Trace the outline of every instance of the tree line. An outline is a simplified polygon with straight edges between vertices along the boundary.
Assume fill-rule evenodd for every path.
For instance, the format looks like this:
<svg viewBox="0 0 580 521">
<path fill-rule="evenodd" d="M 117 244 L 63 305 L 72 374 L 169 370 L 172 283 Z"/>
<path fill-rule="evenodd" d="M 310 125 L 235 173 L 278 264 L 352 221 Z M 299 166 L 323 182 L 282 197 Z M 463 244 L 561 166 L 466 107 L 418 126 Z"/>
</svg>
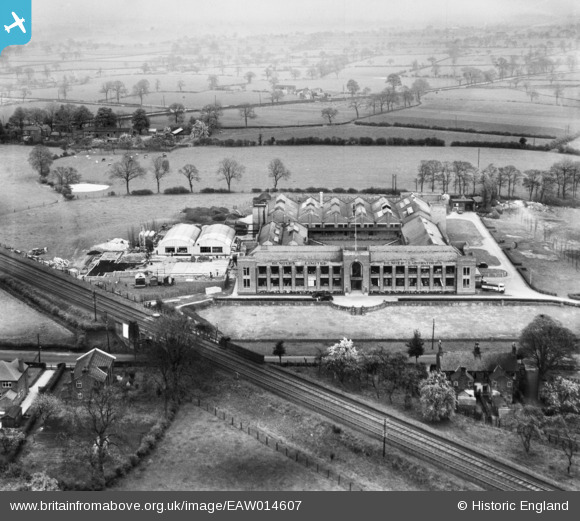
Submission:
<svg viewBox="0 0 580 521">
<path fill-rule="evenodd" d="M 161 182 L 171 171 L 171 166 L 166 154 L 160 155 L 151 159 L 151 165 L 149 170 L 141 164 L 137 153 L 125 152 L 120 160 L 110 165 L 109 172 L 110 179 L 124 181 L 127 194 L 131 194 L 130 187 L 131 181 L 145 176 L 150 171 L 157 186 L 157 193 L 160 193 Z M 41 182 L 53 184 L 56 190 L 69 197 L 71 193 L 70 185 L 80 182 L 81 176 L 76 168 L 60 166 L 51 171 L 51 167 L 56 157 L 44 145 L 37 145 L 31 151 L 28 159 L 29 163 L 39 174 Z M 246 167 L 233 158 L 225 158 L 219 164 L 216 172 L 218 180 L 226 182 L 228 191 L 231 191 L 231 182 L 240 180 Z M 275 190 L 281 180 L 288 180 L 291 176 L 291 172 L 279 158 L 273 158 L 267 166 L 268 176 L 272 179 Z M 191 193 L 193 193 L 193 183 L 201 180 L 198 168 L 192 164 L 186 164 L 177 171 L 186 178 Z M 148 158 L 146 153 L 143 158 Z"/>
<path fill-rule="evenodd" d="M 555 163 L 548 169 L 529 169 L 522 172 L 513 165 L 509 165 L 500 167 L 490 164 L 481 171 L 469 162 L 457 161 L 422 160 L 419 165 L 416 180 L 417 189 L 422 192 L 427 186 L 433 193 L 437 187 L 446 194 L 450 192 L 466 194 L 470 192 L 474 195 L 479 185 L 484 207 L 489 207 L 492 201 L 502 196 L 502 189 L 507 188 L 506 197 L 514 197 L 516 187 L 520 184 L 527 190 L 529 198 L 541 202 L 545 201 L 550 195 L 565 199 L 570 196 L 576 197 L 580 180 L 580 162 L 567 159 Z"/>
</svg>

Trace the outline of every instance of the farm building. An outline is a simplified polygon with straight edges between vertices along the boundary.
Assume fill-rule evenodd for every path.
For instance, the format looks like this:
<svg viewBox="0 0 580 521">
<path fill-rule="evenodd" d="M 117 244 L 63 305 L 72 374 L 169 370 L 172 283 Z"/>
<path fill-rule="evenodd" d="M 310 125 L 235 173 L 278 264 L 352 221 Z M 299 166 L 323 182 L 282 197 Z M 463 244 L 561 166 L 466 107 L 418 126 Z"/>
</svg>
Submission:
<svg viewBox="0 0 580 521">
<path fill-rule="evenodd" d="M 160 255 L 183 256 L 191 256 L 194 252 L 194 247 L 197 240 L 200 235 L 201 231 L 199 227 L 191 224 L 180 223 L 172 227 L 159 242 L 156 247 L 156 254 Z"/>
<path fill-rule="evenodd" d="M 429 203 L 412 194 L 392 200 L 382 195 L 300 195 L 279 193 L 275 195 L 263 194 L 254 200 L 253 219 L 254 241 L 246 243 L 238 257 L 238 294 L 275 293 L 306 293 L 323 290 L 338 293 L 361 291 L 366 294 L 411 293 L 444 293 L 475 294 L 476 257 L 464 255 L 448 242 L 446 231 L 447 202 L 437 201 Z"/>
<path fill-rule="evenodd" d="M 235 238 L 235 233 L 234 229 L 228 226 L 219 224 L 208 225 L 203 227 L 201 232 L 193 249 L 193 253 L 196 255 L 223 256 L 230 256 Z"/>
</svg>

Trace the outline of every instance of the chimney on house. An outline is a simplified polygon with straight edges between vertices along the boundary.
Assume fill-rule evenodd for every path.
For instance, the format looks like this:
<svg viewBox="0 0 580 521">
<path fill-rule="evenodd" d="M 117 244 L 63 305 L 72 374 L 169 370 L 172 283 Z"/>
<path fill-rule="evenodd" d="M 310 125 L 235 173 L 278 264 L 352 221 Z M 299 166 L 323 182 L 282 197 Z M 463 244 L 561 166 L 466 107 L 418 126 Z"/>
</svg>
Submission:
<svg viewBox="0 0 580 521">
<path fill-rule="evenodd" d="M 466 367 L 460 367 L 461 374 L 464 375 L 466 374 Z"/>
<path fill-rule="evenodd" d="M 320 206 L 323 206 L 323 201 L 324 193 L 321 191 L 319 194 L 319 198 Z"/>
<path fill-rule="evenodd" d="M 24 368 L 24 363 L 22 359 L 18 359 L 18 366 L 19 372 L 24 373 L 25 369 Z"/>
<path fill-rule="evenodd" d="M 436 353 L 436 369 L 437 371 L 441 371 L 441 355 L 442 355 L 441 351 L 440 351 Z"/>
</svg>

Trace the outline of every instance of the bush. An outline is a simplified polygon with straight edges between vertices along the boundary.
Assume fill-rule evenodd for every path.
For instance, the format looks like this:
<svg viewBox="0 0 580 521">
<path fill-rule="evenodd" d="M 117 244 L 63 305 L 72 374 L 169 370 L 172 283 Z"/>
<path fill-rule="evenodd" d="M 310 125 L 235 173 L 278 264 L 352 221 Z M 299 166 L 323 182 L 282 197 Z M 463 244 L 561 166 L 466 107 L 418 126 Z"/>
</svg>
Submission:
<svg viewBox="0 0 580 521">
<path fill-rule="evenodd" d="M 200 193 L 208 193 L 212 194 L 217 193 L 230 193 L 227 189 L 223 188 L 217 188 L 219 189 L 207 187 L 200 190 Z"/>
<path fill-rule="evenodd" d="M 152 191 L 148 189 L 143 189 L 139 190 L 135 190 L 131 191 L 131 195 L 140 196 L 142 196 L 153 195 L 153 191 Z"/>
<path fill-rule="evenodd" d="M 190 193 L 189 189 L 186 188 L 182 186 L 177 186 L 175 187 L 171 187 L 164 190 L 164 194 L 171 195 L 184 194 L 188 194 Z"/>
<path fill-rule="evenodd" d="M 252 188 L 251 191 L 253 193 L 262 193 L 263 191 L 262 189 L 258 188 Z"/>
</svg>

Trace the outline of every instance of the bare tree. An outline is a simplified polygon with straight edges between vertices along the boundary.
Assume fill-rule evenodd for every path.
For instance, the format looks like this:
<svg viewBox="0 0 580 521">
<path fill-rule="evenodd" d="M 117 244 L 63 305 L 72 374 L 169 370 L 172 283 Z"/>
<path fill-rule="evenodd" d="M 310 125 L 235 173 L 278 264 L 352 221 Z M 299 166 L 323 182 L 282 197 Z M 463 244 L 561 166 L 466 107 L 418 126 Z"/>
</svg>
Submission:
<svg viewBox="0 0 580 521">
<path fill-rule="evenodd" d="M 321 117 L 328 119 L 328 121 L 330 125 L 332 124 L 332 120 L 338 115 L 338 110 L 332 107 L 329 107 L 321 110 Z"/>
<path fill-rule="evenodd" d="M 218 179 L 223 180 L 227 183 L 228 191 L 229 193 L 231 190 L 231 182 L 234 180 L 240 180 L 244 171 L 245 171 L 245 167 L 232 158 L 224 158 L 220 163 L 217 171 Z"/>
<path fill-rule="evenodd" d="M 248 125 L 248 119 L 253 119 L 257 118 L 257 116 L 255 112 L 254 107 L 249 104 L 250 103 L 244 103 L 246 104 L 242 104 L 239 110 L 240 117 L 244 118 L 245 124 L 246 129 Z"/>
<path fill-rule="evenodd" d="M 154 179 L 156 180 L 158 193 L 160 193 L 160 183 L 163 178 L 167 176 L 170 171 L 170 165 L 168 160 L 162 156 L 157 157 L 152 160 L 153 172 Z"/>
<path fill-rule="evenodd" d="M 189 184 L 190 192 L 193 193 L 193 181 L 199 182 L 200 178 L 198 170 L 194 165 L 190 164 L 185 164 L 178 172 L 186 178 Z"/>
<path fill-rule="evenodd" d="M 81 176 L 75 168 L 71 167 L 67 167 L 59 166 L 54 169 L 51 174 L 56 185 L 61 187 L 77 183 L 80 181 Z"/>
<path fill-rule="evenodd" d="M 144 79 L 137 82 L 133 87 L 133 95 L 140 97 L 140 104 L 143 105 L 143 97 L 148 95 L 150 92 L 150 85 L 148 80 Z"/>
<path fill-rule="evenodd" d="M 282 180 L 286 180 L 290 178 L 291 172 L 287 169 L 283 163 L 279 158 L 275 158 L 269 163 L 268 168 L 268 176 L 273 179 L 274 185 L 274 189 L 277 189 L 278 182 Z"/>
<path fill-rule="evenodd" d="M 110 179 L 120 179 L 125 181 L 126 185 L 127 194 L 130 194 L 129 185 L 130 181 L 137 178 L 146 176 L 146 171 L 133 156 L 128 153 L 126 153 L 119 162 L 112 164 L 110 171 Z"/>
</svg>

